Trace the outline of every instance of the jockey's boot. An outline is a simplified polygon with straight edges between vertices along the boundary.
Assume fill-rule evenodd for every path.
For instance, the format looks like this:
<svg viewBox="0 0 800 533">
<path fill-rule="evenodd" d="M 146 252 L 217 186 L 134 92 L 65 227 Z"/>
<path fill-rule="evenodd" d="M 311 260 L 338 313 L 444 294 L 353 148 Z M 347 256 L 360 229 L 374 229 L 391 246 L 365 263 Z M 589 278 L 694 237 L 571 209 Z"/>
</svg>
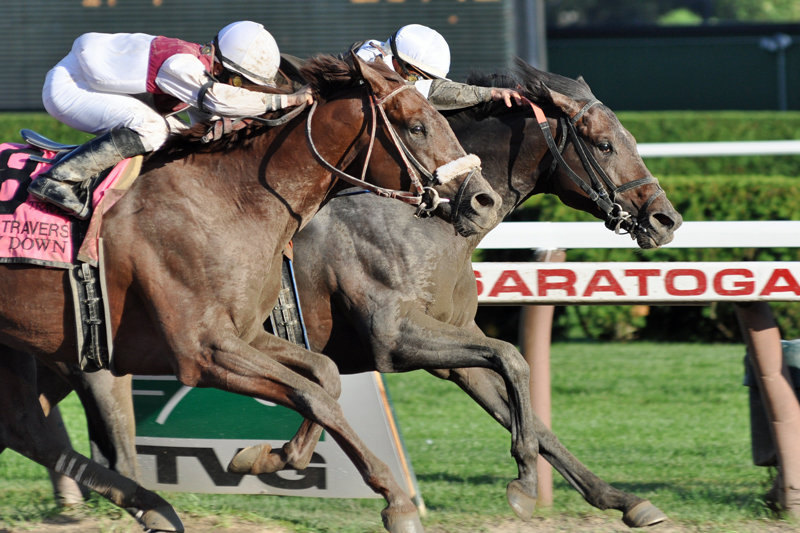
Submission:
<svg viewBox="0 0 800 533">
<path fill-rule="evenodd" d="M 40 200 L 54 205 L 81 220 L 87 219 L 91 212 L 91 192 L 85 184 L 97 174 L 126 158 L 145 153 L 145 148 L 142 143 L 140 135 L 131 129 L 125 127 L 112 130 L 89 141 L 73 150 L 55 162 L 52 167 L 33 180 L 28 189 L 29 193 Z"/>
</svg>

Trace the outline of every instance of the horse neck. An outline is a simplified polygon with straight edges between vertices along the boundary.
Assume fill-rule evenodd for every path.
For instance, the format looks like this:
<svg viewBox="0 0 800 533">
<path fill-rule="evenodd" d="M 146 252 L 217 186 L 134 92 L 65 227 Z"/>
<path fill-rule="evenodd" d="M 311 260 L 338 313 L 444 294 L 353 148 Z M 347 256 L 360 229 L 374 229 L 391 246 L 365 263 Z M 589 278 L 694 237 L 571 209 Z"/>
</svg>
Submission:
<svg viewBox="0 0 800 533">
<path fill-rule="evenodd" d="M 320 162 L 310 148 L 306 130 L 307 114 L 301 119 L 297 119 L 280 130 L 269 131 L 258 140 L 260 146 L 257 150 L 265 155 L 261 164 L 263 179 L 266 188 L 282 201 L 303 227 L 328 199 L 333 191 L 342 187 L 325 167 Z M 356 156 L 362 144 L 366 144 L 362 134 L 341 131 L 348 124 L 360 124 L 364 121 L 359 100 L 357 104 L 352 101 L 335 101 L 319 107 L 313 117 L 311 132 L 315 148 L 323 159 L 341 168 L 343 161 L 347 162 Z M 350 106 L 344 114 L 341 110 L 342 106 Z M 348 119 L 345 113 L 353 113 L 352 118 Z M 337 124 L 333 129 L 330 124 Z M 278 149 L 272 148 L 277 143 Z"/>
<path fill-rule="evenodd" d="M 448 118 L 453 129 L 465 150 L 480 156 L 484 176 L 493 188 L 502 198 L 503 204 L 498 223 L 512 212 L 519 204 L 532 195 L 543 191 L 538 190 L 539 178 L 547 172 L 549 168 L 541 168 L 548 150 L 539 126 L 529 110 L 520 108 L 519 111 L 506 113 L 500 116 L 490 116 L 477 121 L 468 109 Z"/>
</svg>

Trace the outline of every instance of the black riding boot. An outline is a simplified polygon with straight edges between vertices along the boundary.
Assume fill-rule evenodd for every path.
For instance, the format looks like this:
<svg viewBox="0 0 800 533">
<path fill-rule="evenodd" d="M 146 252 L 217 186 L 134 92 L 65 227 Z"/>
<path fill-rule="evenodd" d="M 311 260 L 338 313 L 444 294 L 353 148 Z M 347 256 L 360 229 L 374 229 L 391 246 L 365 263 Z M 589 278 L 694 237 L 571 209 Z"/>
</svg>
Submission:
<svg viewBox="0 0 800 533">
<path fill-rule="evenodd" d="M 54 205 L 82 220 L 88 218 L 91 212 L 91 201 L 89 188 L 83 184 L 99 173 L 126 158 L 145 153 L 145 149 L 138 133 L 128 128 L 119 128 L 97 137 L 76 148 L 60 159 L 49 169 L 37 177 L 28 188 L 28 192 L 40 200 Z"/>
</svg>

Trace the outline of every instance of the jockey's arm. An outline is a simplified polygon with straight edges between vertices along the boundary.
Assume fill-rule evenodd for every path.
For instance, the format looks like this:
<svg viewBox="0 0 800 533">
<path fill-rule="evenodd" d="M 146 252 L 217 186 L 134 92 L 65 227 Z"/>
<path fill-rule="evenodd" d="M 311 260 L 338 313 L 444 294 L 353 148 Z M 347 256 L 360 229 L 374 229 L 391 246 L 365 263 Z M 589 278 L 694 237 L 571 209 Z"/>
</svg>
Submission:
<svg viewBox="0 0 800 533">
<path fill-rule="evenodd" d="M 495 100 L 504 100 L 509 108 L 512 103 L 522 104 L 525 100 L 518 92 L 512 89 L 475 86 L 447 80 L 436 79 L 415 82 L 415 86 L 425 81 L 430 82 L 427 97 L 430 103 L 439 110 L 447 110 L 460 109 Z"/>
<path fill-rule="evenodd" d="M 213 82 L 206 91 L 203 100 L 204 109 L 214 115 L 232 117 L 255 116 L 299 104 L 295 95 L 261 93 L 222 83 Z M 201 62 L 190 54 L 178 54 L 165 61 L 158 73 L 155 81 L 160 89 L 197 109 L 201 108 L 198 99 L 201 88 L 207 83 L 212 81 Z"/>
</svg>

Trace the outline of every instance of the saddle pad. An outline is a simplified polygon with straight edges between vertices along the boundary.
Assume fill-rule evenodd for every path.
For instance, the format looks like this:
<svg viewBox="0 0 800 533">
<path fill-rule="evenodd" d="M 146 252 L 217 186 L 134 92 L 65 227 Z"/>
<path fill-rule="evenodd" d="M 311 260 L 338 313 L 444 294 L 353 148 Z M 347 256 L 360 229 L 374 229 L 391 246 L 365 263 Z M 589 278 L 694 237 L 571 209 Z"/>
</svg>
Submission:
<svg viewBox="0 0 800 533">
<path fill-rule="evenodd" d="M 44 151 L 26 144 L 2 143 L 0 147 L 0 263 L 23 263 L 68 269 L 76 261 L 78 248 L 87 223 L 68 217 L 55 207 L 28 196 L 27 189 L 30 182 L 51 165 L 38 159 L 49 160 L 56 156 L 55 152 Z M 124 175 L 131 160 L 124 160 L 110 171 L 93 193 L 93 206 L 97 206 L 109 188 Z"/>
</svg>

